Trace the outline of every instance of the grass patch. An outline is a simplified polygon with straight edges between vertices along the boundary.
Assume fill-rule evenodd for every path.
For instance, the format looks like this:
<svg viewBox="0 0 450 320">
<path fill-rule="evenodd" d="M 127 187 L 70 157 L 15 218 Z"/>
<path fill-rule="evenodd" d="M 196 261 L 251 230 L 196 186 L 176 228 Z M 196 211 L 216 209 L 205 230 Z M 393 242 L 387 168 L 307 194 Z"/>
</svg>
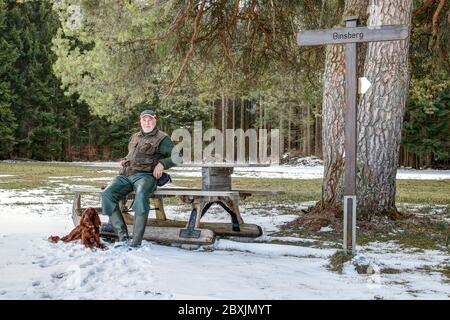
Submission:
<svg viewBox="0 0 450 320">
<path fill-rule="evenodd" d="M 25 189 L 29 189 L 40 188 L 48 185 L 49 184 L 45 183 L 40 179 L 10 179 L 13 177 L 10 177 L 6 178 L 0 178 L 4 181 L 1 181 L 0 185 L 0 189 L 8 190 Z"/>
<path fill-rule="evenodd" d="M 417 270 L 428 273 L 441 273 L 444 278 L 444 282 L 450 284 L 450 266 L 447 264 L 440 264 L 442 265 L 434 266 L 424 266 L 417 268 Z"/>
<path fill-rule="evenodd" d="M 290 201 L 297 202 L 314 201 L 319 200 L 321 196 L 322 180 L 320 179 L 299 180 L 291 179 L 279 179 L 257 178 L 233 178 L 232 184 L 235 189 L 243 189 L 274 190 L 284 191 L 286 194 L 268 196 L 256 195 L 250 197 L 245 201 L 252 202 L 263 202 L 267 201 L 282 202 Z"/>
<path fill-rule="evenodd" d="M 442 266 L 442 268 L 439 268 L 438 271 L 442 273 L 446 278 L 446 282 L 449 283 L 450 283 L 450 266 L 448 265 L 444 265 L 446 266 Z"/>
<path fill-rule="evenodd" d="M 98 173 L 104 169 L 116 171 L 116 168 L 106 167 L 79 166 L 68 163 L 22 162 L 16 163 L 0 162 L 0 175 L 4 174 L 15 175 L 11 177 L 1 177 L 0 189 L 26 189 L 42 187 L 50 184 L 48 177 L 62 177 L 81 176 L 86 178 L 113 177 L 113 173 Z M 286 194 L 269 196 L 253 195 L 244 201 L 249 202 L 265 202 L 269 201 L 280 202 L 290 201 L 294 202 L 317 201 L 321 198 L 322 179 L 311 179 L 305 180 L 285 179 L 251 178 L 232 178 L 233 188 L 240 189 L 279 190 Z M 397 202 L 418 203 L 450 204 L 450 180 L 397 180 Z M 176 185 L 183 187 L 200 188 L 202 179 L 183 177 L 183 180 L 178 180 L 175 176 L 173 180 Z M 77 181 L 66 178 L 70 183 L 87 185 L 100 186 L 104 185 L 108 181 Z"/>
<path fill-rule="evenodd" d="M 449 223 L 444 220 L 444 214 L 436 215 L 429 214 L 426 216 L 418 216 L 410 213 L 398 220 L 393 221 L 391 220 L 380 219 L 368 223 L 364 222 L 359 223 L 360 229 L 357 235 L 357 240 L 358 244 L 363 245 L 377 241 L 383 242 L 394 241 L 404 248 L 414 248 L 422 251 L 430 249 L 445 250 L 449 252 L 450 228 Z M 429 212 L 434 212 L 434 207 L 428 207 Z"/>
<path fill-rule="evenodd" d="M 14 163 L 0 162 L 0 175 L 7 174 L 14 175 L 9 177 L 1 177 L 0 189 L 26 189 L 39 188 L 51 185 L 48 177 L 55 177 L 55 181 L 59 177 L 77 177 L 81 176 L 87 179 L 104 177 L 110 175 L 103 173 L 99 173 L 97 172 L 106 169 L 114 169 L 112 168 L 92 167 L 80 166 L 76 166 L 68 164 L 42 163 Z M 100 185 L 107 183 L 102 181 L 77 181 L 69 179 L 67 181 L 76 184 L 102 186 Z"/>
<path fill-rule="evenodd" d="M 446 220 L 450 206 L 436 206 L 426 205 L 426 210 L 422 207 L 413 210 L 413 206 L 408 206 L 400 209 L 403 213 L 400 219 L 396 220 L 391 220 L 386 217 L 373 217 L 371 221 L 358 221 L 357 240 L 358 245 L 365 245 L 372 242 L 384 242 L 393 241 L 402 247 L 406 248 L 410 248 L 422 251 L 432 249 L 450 252 L 450 225 Z M 338 243 L 342 243 L 342 231 L 338 228 L 330 232 L 319 232 L 295 223 L 288 223 L 281 226 L 281 230 L 270 235 L 275 236 L 280 236 L 285 237 L 295 235 L 302 237 Z M 422 214 L 417 214 L 418 210 Z"/>
<path fill-rule="evenodd" d="M 397 202 L 412 203 L 422 203 L 445 204 L 450 204 L 450 180 L 397 180 L 397 193 L 396 200 Z"/>
<path fill-rule="evenodd" d="M 392 268 L 384 268 L 380 270 L 380 273 L 385 274 L 397 274 L 402 273 L 402 271 L 398 269 Z"/>
<path fill-rule="evenodd" d="M 330 257 L 329 262 L 328 269 L 332 271 L 337 272 L 341 274 L 343 269 L 344 264 L 352 259 L 354 257 L 350 254 L 347 254 L 342 251 L 338 251 Z"/>
</svg>

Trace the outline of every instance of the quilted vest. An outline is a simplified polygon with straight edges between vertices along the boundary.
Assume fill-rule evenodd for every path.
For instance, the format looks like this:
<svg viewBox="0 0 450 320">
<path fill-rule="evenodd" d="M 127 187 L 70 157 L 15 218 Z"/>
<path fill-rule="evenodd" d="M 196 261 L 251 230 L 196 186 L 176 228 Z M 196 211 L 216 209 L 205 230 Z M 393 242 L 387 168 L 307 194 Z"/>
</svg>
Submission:
<svg viewBox="0 0 450 320">
<path fill-rule="evenodd" d="M 138 172 L 148 172 L 152 173 L 159 160 L 163 158 L 158 149 L 160 142 L 169 135 L 155 128 L 156 131 L 150 135 L 145 135 L 141 132 L 133 134 L 130 140 L 128 147 L 129 152 L 127 156 L 127 162 L 125 165 L 121 174 L 128 176 Z"/>
</svg>

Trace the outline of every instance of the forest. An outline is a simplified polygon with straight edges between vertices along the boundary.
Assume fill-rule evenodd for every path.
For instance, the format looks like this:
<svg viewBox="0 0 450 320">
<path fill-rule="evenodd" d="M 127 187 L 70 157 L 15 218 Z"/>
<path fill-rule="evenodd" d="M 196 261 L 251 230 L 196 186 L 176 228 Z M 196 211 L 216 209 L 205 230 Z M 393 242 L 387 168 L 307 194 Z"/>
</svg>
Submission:
<svg viewBox="0 0 450 320">
<path fill-rule="evenodd" d="M 340 23 L 345 10 L 345 1 L 244 1 L 199 1 L 196 7 L 193 1 L 24 1 L 0 0 L 0 159 L 23 159 L 68 161 L 85 160 L 114 160 L 124 156 L 130 134 L 138 129 L 138 115 L 144 106 L 151 106 L 159 115 L 159 126 L 168 133 L 180 127 L 190 128 L 195 120 L 202 120 L 204 128 L 278 128 L 281 132 L 282 153 L 304 156 L 314 155 L 323 158 L 323 102 L 323 77 L 327 50 L 323 47 L 299 47 L 294 40 L 298 30 L 330 28 Z M 401 133 L 401 143 L 398 165 L 415 168 L 448 167 L 450 156 L 450 94 L 449 1 L 413 1 L 410 46 L 408 60 L 409 84 Z M 81 20 L 84 27 L 77 27 Z"/>
</svg>

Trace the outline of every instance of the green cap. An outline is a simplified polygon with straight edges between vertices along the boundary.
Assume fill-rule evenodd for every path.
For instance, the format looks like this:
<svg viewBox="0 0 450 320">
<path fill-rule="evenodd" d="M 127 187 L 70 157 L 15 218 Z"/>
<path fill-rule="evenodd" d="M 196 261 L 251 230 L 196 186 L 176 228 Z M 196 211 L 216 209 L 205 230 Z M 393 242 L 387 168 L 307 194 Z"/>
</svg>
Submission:
<svg viewBox="0 0 450 320">
<path fill-rule="evenodd" d="M 140 116 L 141 118 L 146 115 L 149 115 L 155 117 L 156 115 L 156 113 L 152 110 L 145 110 L 141 112 Z"/>
</svg>

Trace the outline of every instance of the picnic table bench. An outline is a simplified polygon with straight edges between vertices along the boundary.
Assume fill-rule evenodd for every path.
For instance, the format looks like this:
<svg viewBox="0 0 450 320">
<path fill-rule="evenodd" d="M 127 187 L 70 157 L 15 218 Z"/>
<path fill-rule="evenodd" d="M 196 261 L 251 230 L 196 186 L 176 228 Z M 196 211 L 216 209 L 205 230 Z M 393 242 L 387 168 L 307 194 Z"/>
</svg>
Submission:
<svg viewBox="0 0 450 320">
<path fill-rule="evenodd" d="M 149 231 L 144 234 L 144 239 L 163 241 L 166 236 L 168 240 L 180 237 L 189 243 L 200 237 L 200 231 L 211 230 L 211 233 L 206 235 L 209 241 L 214 241 L 215 235 L 226 236 L 255 237 L 262 235 L 262 230 L 258 225 L 245 223 L 241 215 L 239 205 L 240 201 L 254 194 L 263 195 L 277 195 L 285 192 L 273 190 L 236 190 L 231 188 L 231 175 L 233 167 L 211 166 L 202 169 L 202 189 L 184 188 L 160 187 L 151 194 L 150 198 L 156 218 L 149 218 L 147 224 Z M 192 205 L 190 216 L 187 222 L 178 220 L 168 219 L 164 209 L 164 197 L 180 197 L 183 202 Z M 231 223 L 204 222 L 200 221 L 214 203 L 220 206 L 231 216 Z M 82 211 L 81 204 L 81 193 L 100 193 L 104 190 L 100 188 L 75 188 L 71 190 L 76 193 L 73 204 L 73 215 L 74 223 L 77 224 Z M 134 219 L 130 209 L 134 196 L 133 191 L 119 204 L 126 224 L 132 227 Z M 101 211 L 101 207 L 96 209 Z"/>
</svg>

